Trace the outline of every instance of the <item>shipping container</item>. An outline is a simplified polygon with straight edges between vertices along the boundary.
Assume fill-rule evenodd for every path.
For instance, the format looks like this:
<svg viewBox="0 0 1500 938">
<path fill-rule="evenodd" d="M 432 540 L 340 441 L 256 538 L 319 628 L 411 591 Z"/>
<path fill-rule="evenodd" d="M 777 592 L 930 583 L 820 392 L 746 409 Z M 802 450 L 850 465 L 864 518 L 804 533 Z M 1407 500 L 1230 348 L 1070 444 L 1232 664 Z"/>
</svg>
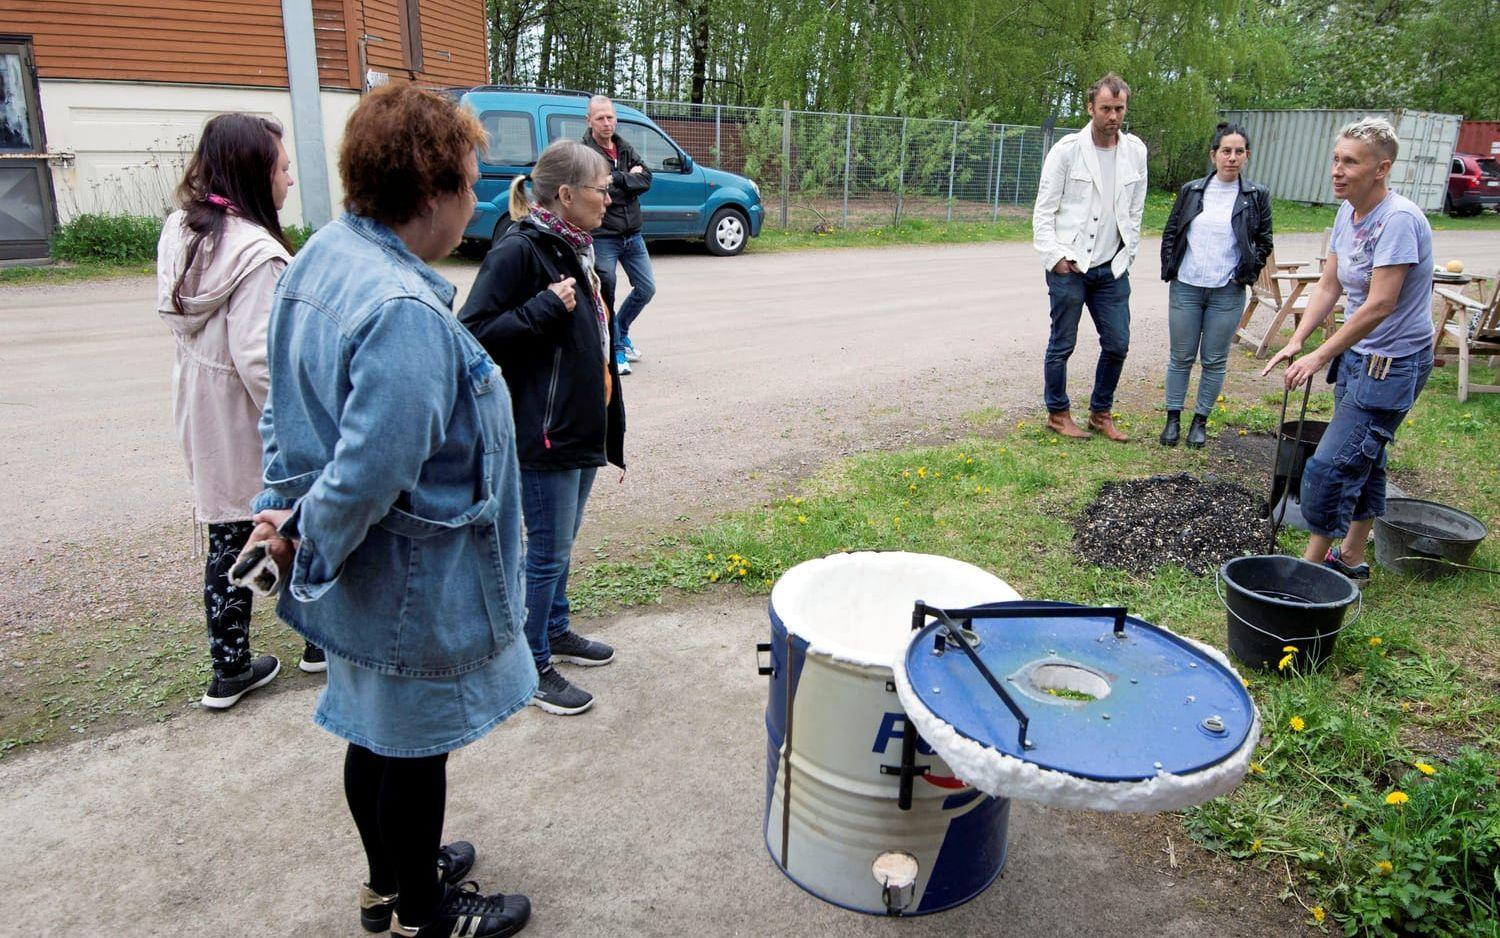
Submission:
<svg viewBox="0 0 1500 938">
<path fill-rule="evenodd" d="M 1224 111 L 1225 120 L 1243 125 L 1251 136 L 1252 154 L 1246 169 L 1247 178 L 1267 186 L 1274 197 L 1309 204 L 1331 204 L 1335 201 L 1329 177 L 1332 151 L 1341 128 L 1363 117 L 1383 117 L 1395 126 L 1400 143 L 1398 156 L 1389 176 L 1390 187 L 1429 212 L 1441 212 L 1447 187 L 1450 161 L 1458 140 L 1461 116 L 1410 110 L 1366 111 L 1362 110 L 1287 109 Z"/>
<path fill-rule="evenodd" d="M 1460 128 L 1457 146 L 1458 152 L 1489 156 L 1500 158 L 1500 121 L 1486 121 L 1464 120 Z"/>
</svg>

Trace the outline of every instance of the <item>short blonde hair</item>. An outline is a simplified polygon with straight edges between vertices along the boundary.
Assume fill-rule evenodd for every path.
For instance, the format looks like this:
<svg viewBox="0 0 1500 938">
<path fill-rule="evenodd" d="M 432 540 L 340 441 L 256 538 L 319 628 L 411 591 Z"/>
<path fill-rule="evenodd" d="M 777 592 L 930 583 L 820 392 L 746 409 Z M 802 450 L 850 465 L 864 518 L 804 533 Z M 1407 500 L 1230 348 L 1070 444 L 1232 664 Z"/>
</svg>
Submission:
<svg viewBox="0 0 1500 938">
<path fill-rule="evenodd" d="M 1399 150 L 1399 142 L 1395 128 L 1389 121 L 1378 117 L 1366 117 L 1346 125 L 1340 133 L 1340 137 L 1362 142 L 1375 151 L 1380 158 L 1395 161 Z"/>
</svg>

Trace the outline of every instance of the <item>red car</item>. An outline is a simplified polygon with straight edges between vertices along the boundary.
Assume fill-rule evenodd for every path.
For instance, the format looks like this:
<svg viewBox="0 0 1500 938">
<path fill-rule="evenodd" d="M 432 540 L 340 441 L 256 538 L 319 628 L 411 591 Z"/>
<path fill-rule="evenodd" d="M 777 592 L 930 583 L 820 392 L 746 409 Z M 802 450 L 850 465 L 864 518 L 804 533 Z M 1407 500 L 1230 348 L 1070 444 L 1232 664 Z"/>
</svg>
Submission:
<svg viewBox="0 0 1500 938">
<path fill-rule="evenodd" d="M 1477 215 L 1487 207 L 1494 206 L 1500 212 L 1500 162 L 1494 158 L 1475 154 L 1455 153 L 1452 161 L 1444 210 L 1452 216 Z"/>
</svg>

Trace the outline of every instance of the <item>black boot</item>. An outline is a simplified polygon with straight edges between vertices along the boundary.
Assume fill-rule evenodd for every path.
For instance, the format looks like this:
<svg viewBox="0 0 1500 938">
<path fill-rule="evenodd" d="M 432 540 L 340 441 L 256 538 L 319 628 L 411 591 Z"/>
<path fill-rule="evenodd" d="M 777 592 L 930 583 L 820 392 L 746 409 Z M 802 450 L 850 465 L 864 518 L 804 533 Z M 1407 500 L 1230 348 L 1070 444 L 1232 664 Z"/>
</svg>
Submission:
<svg viewBox="0 0 1500 938">
<path fill-rule="evenodd" d="M 1186 440 L 1186 445 L 1191 448 L 1202 448 L 1206 442 L 1206 427 L 1207 415 L 1195 414 L 1189 428 Z"/>
<path fill-rule="evenodd" d="M 1166 446 L 1176 446 L 1180 439 L 1180 410 L 1168 410 L 1166 425 L 1159 438 L 1160 444 Z"/>
</svg>

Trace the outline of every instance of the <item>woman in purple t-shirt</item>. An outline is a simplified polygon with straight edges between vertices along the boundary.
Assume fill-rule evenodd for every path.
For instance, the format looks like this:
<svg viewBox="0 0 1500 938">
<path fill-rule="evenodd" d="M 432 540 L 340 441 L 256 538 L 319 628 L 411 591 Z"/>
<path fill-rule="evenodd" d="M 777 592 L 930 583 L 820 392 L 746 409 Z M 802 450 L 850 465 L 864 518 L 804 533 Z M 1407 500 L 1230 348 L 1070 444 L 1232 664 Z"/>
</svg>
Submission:
<svg viewBox="0 0 1500 938">
<path fill-rule="evenodd" d="M 1414 203 L 1389 189 L 1386 181 L 1399 147 L 1393 127 L 1383 119 L 1367 118 L 1346 126 L 1335 145 L 1331 175 L 1335 194 L 1345 200 L 1338 213 L 1325 267 L 1293 339 L 1268 364 L 1263 374 L 1288 361 L 1285 384 L 1289 389 L 1303 386 L 1327 366 L 1335 389 L 1335 413 L 1302 478 L 1301 511 L 1312 534 L 1303 558 L 1334 568 L 1360 585 L 1370 579 L 1366 548 L 1374 518 L 1385 514 L 1386 450 L 1432 369 L 1432 236 L 1426 217 Z M 1296 358 L 1307 338 L 1330 313 L 1341 291 L 1347 294 L 1351 314 L 1343 327 L 1307 356 Z"/>
</svg>

